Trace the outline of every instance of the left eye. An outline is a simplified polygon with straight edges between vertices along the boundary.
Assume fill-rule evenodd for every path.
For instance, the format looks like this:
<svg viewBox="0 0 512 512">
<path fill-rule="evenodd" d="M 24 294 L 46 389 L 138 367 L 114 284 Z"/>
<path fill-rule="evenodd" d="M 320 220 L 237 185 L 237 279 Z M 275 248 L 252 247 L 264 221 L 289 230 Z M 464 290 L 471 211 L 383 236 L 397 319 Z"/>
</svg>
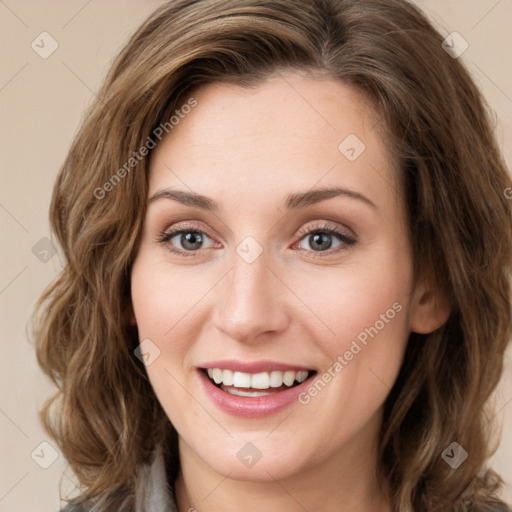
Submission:
<svg viewBox="0 0 512 512">
<path fill-rule="evenodd" d="M 310 249 L 311 249 L 315 252 L 323 252 L 332 248 L 336 248 L 340 246 L 353 244 L 355 241 L 344 234 L 331 229 L 318 230 L 318 229 L 310 232 L 301 238 L 299 243 L 304 242 L 308 243 Z M 337 240 L 338 244 L 333 247 L 333 241 Z M 308 247 L 299 247 L 308 251 Z"/>
</svg>

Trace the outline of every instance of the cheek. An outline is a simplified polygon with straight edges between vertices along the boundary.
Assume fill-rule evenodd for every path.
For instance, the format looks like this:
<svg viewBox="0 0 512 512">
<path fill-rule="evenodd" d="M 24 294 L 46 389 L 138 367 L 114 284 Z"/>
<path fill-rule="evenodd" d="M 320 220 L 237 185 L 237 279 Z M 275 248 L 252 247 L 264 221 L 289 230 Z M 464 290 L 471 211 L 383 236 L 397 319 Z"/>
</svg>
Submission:
<svg viewBox="0 0 512 512">
<path fill-rule="evenodd" d="M 188 348 L 187 336 L 184 335 L 183 326 L 189 325 L 189 315 L 193 317 L 193 299 L 197 300 L 198 291 L 190 287 L 190 281 L 182 274 L 170 271 L 165 262 L 157 259 L 142 251 L 134 262 L 131 275 L 131 299 L 137 322 L 138 335 L 142 346 L 146 345 L 153 356 L 150 363 L 145 366 L 151 385 L 160 403 L 168 416 L 175 425 L 181 425 L 182 411 L 188 411 L 187 394 L 183 392 L 184 379 L 182 369 L 185 361 Z"/>
<path fill-rule="evenodd" d="M 150 338 L 160 345 L 166 340 L 173 339 L 173 351 L 179 352 L 185 346 L 186 337 L 178 335 L 185 326 L 195 325 L 194 319 L 198 304 L 215 282 L 214 275 L 208 280 L 208 273 L 193 272 L 190 267 L 171 271 L 168 262 L 163 258 L 150 258 L 142 255 L 134 264 L 131 279 L 131 286 L 132 302 L 136 318 L 140 339 Z"/>
<path fill-rule="evenodd" d="M 362 346 L 379 334 L 383 354 L 386 340 L 391 344 L 391 352 L 396 346 L 396 341 L 407 337 L 407 315 L 412 275 L 412 271 L 409 259 L 403 253 L 381 258 L 374 257 L 372 262 L 362 262 L 342 268 L 331 268 L 313 275 L 302 274 L 299 279 L 295 278 L 294 290 L 307 307 L 302 321 L 314 334 L 314 339 L 323 346 L 323 350 L 333 359 L 350 349 L 353 340 L 359 340 Z"/>
<path fill-rule="evenodd" d="M 190 387 L 190 355 L 194 340 L 198 339 L 202 325 L 201 312 L 201 300 L 219 279 L 207 272 L 194 272 L 191 267 L 172 269 L 164 257 L 158 257 L 142 251 L 134 263 L 131 276 L 131 291 L 133 308 L 136 316 L 139 339 L 143 344 L 148 338 L 155 345 L 158 356 L 145 368 L 154 391 L 160 403 L 175 426 L 184 428 L 182 421 L 185 416 L 197 416 L 197 411 L 190 407 L 190 395 L 183 391 Z"/>
<path fill-rule="evenodd" d="M 410 272 L 407 265 L 400 267 L 398 259 L 392 266 L 382 267 L 362 266 L 352 272 L 343 272 L 338 279 L 327 279 L 322 283 L 316 282 L 321 292 L 309 296 L 310 305 L 334 333 L 326 331 L 318 319 L 308 324 L 319 348 L 327 357 L 318 377 L 321 382 L 313 383 L 300 398 L 309 416 L 319 420 L 312 430 L 318 433 L 317 443 L 325 446 L 325 454 L 347 440 L 366 424 L 382 406 L 399 372 L 408 337 L 408 301 Z M 332 442 L 325 444 L 321 436 L 329 437 Z"/>
</svg>

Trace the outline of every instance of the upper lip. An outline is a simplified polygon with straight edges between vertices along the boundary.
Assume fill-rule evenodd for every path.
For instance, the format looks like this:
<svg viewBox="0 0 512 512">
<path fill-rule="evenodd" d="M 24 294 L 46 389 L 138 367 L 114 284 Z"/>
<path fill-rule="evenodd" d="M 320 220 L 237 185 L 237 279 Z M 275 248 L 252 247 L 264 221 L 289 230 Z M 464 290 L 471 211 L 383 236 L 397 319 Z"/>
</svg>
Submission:
<svg viewBox="0 0 512 512">
<path fill-rule="evenodd" d="M 214 361 L 209 361 L 199 364 L 198 367 L 202 369 L 215 368 L 254 374 L 255 373 L 277 371 L 311 371 L 313 368 L 292 364 L 269 360 L 251 361 L 225 360 L 216 360 Z"/>
</svg>

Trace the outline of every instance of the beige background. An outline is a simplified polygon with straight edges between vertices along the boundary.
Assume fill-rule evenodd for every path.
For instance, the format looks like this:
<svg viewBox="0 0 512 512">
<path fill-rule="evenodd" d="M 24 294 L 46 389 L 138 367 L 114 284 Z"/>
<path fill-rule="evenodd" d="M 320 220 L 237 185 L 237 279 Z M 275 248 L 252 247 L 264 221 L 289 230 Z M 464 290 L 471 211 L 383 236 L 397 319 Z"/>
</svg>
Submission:
<svg viewBox="0 0 512 512">
<path fill-rule="evenodd" d="M 0 120 L 0 160 L 1 164 L 0 217 L 1 238 L 0 307 L 3 336 L 2 340 L 0 412 L 0 512 L 56 512 L 60 507 L 58 484 L 61 477 L 66 492 L 74 491 L 74 477 L 60 454 L 46 470 L 39 466 L 52 463 L 52 448 L 39 443 L 50 441 L 38 423 L 37 410 L 53 389 L 36 364 L 33 347 L 27 342 L 25 328 L 33 303 L 45 287 L 60 271 L 62 259 L 58 252 L 46 262 L 40 260 L 42 239 L 49 236 L 48 209 L 54 180 L 86 107 L 91 101 L 114 56 L 132 32 L 161 1 L 39 0 L 0 0 Z M 510 52 L 512 45 L 512 0 L 417 0 L 445 36 L 456 30 L 468 41 L 470 47 L 461 58 L 466 62 L 498 117 L 498 135 L 508 162 L 512 164 L 512 74 Z M 502 496 L 512 503 L 512 346 L 506 359 L 506 373 L 496 397 L 499 422 L 503 422 L 503 438 L 492 464 L 508 482 Z M 31 48 L 31 43 L 45 30 L 58 42 L 58 49 L 45 60 Z"/>
</svg>

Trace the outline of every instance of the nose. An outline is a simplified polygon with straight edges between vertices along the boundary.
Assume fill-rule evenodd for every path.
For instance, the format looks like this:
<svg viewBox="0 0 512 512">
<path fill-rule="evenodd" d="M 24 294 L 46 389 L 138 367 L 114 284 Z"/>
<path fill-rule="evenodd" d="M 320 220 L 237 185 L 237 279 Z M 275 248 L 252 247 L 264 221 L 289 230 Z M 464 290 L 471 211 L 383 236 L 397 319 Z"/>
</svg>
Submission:
<svg viewBox="0 0 512 512">
<path fill-rule="evenodd" d="M 240 342 L 247 343 L 260 343 L 264 340 L 286 330 L 289 323 L 289 317 L 286 305 L 286 289 L 280 280 L 268 266 L 263 254 L 252 263 L 248 263 L 238 255 L 234 256 L 234 265 L 219 288 L 219 298 L 216 302 L 213 318 L 213 324 L 226 335 Z"/>
</svg>

